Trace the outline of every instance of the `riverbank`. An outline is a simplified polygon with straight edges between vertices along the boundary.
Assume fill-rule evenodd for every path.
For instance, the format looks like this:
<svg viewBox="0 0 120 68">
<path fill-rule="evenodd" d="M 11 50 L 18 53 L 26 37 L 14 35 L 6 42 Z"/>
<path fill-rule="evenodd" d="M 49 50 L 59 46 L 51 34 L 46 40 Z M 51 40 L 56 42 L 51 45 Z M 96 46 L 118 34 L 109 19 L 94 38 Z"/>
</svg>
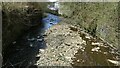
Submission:
<svg viewBox="0 0 120 68">
<path fill-rule="evenodd" d="M 5 49 L 4 47 L 3 54 L 3 68 L 6 68 L 11 66 L 16 68 L 20 67 L 29 68 L 30 66 L 34 66 L 34 65 L 38 67 L 41 66 L 66 66 L 70 67 L 79 66 L 119 66 L 120 64 L 120 53 L 118 49 L 114 45 L 110 45 L 103 37 L 103 39 L 96 35 L 96 30 L 101 29 L 99 30 L 103 32 L 100 32 L 101 36 L 105 36 L 105 39 L 107 34 L 111 34 L 111 35 L 108 36 L 113 43 L 117 44 L 117 43 L 113 41 L 117 41 L 119 39 L 113 38 L 116 40 L 112 41 L 111 33 L 107 33 L 106 31 L 109 26 L 108 27 L 109 23 L 104 25 L 107 25 L 102 27 L 105 21 L 105 23 L 109 22 L 110 21 L 106 21 L 107 19 L 100 20 L 104 18 L 100 18 L 105 14 L 106 10 L 103 12 L 98 11 L 103 9 L 104 6 L 103 2 L 102 4 L 96 3 L 97 4 L 91 3 L 90 4 L 84 3 L 72 3 L 65 4 L 67 3 L 59 4 L 61 5 L 66 7 L 62 7 L 56 11 L 55 12 L 51 11 L 49 11 L 47 7 L 48 3 L 30 3 L 30 8 L 28 8 L 28 4 L 22 5 L 22 3 L 16 3 L 14 4 L 21 5 L 23 6 L 15 7 L 15 5 L 11 5 L 10 7 L 4 9 L 3 16 L 3 23 L 4 21 L 3 25 L 3 48 L 6 44 L 7 45 Z M 97 11 L 99 12 L 94 12 L 92 16 L 92 14 L 89 16 L 85 14 L 89 13 L 90 7 L 91 8 L 95 9 L 94 5 L 98 6 Z M 108 6 L 110 5 L 114 5 L 113 9 L 107 8 L 111 11 L 108 14 L 115 10 L 117 5 L 118 4 L 108 4 Z M 71 10 L 69 5 L 74 6 L 75 12 L 71 12 L 65 10 Z M 60 10 L 63 15 L 57 16 Z M 99 13 L 97 14 L 102 16 L 97 18 L 95 13 Z M 90 5 L 89 9 L 84 9 L 86 6 L 88 6 Z M 11 8 L 15 8 L 15 10 L 11 10 L 9 11 L 6 9 L 13 9 Z M 112 24 L 114 23 L 112 19 L 109 19 Z M 109 31 L 116 34 L 114 36 L 118 34 L 113 31 Z M 101 9 L 98 9 L 101 4 L 102 5 Z M 109 18 L 109 15 L 105 15 L 105 16 L 105 17 Z M 103 21 L 96 25 L 96 24 L 99 21 Z M 80 8 L 76 5 L 78 5 L 82 6 Z M 115 14 L 116 19 L 117 18 L 117 14 Z M 21 7 L 25 8 L 27 9 L 22 9 Z M 79 10 L 83 8 L 83 11 Z M 33 28 L 28 28 L 28 27 L 32 27 Z M 35 25 L 37 22 L 37 26 Z M 101 23 L 102 25 L 98 25 Z M 42 10 L 40 8 L 41 6 Z M 70 15 L 74 14 L 73 15 L 73 16 Z M 118 21 L 114 22 L 117 23 L 117 22 Z M 40 11 L 41 13 L 38 12 Z M 116 10 L 115 13 L 117 12 Z M 6 13 L 9 12 L 8 14 Z M 45 13 L 48 12 L 50 13 Z M 54 14 L 49 14 L 52 13 Z"/>
<path fill-rule="evenodd" d="M 110 66 L 117 65 L 119 64 L 115 64 L 107 60 L 113 60 L 117 62 L 119 62 L 120 58 L 119 56 L 120 56 L 116 49 L 113 48 L 109 45 L 100 39 L 98 38 L 93 37 L 89 34 L 87 33 L 83 30 L 73 25 L 69 24 L 70 22 L 74 22 L 73 20 L 67 19 L 61 19 L 63 20 L 59 23 L 53 26 L 44 33 L 46 34 L 45 39 L 47 48 L 45 49 L 40 49 L 38 55 L 36 56 L 40 57 L 36 64 L 34 65 L 41 66 L 73 66 L 85 66 L 83 65 L 92 66 L 98 66 L 96 65 L 103 66 Z"/>
</svg>

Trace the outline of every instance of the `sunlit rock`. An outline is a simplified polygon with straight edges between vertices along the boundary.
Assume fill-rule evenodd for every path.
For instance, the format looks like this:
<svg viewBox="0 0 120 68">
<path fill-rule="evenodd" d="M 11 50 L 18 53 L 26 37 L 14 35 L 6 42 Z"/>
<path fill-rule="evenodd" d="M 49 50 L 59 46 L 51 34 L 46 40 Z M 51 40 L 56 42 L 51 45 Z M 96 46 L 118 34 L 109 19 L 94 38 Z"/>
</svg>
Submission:
<svg viewBox="0 0 120 68">
<path fill-rule="evenodd" d="M 92 51 L 97 51 L 98 53 L 98 51 L 100 48 L 101 47 L 96 47 L 91 50 Z"/>
<path fill-rule="evenodd" d="M 96 42 L 92 42 L 92 45 L 100 45 L 102 44 L 98 42 L 94 43 Z"/>
<path fill-rule="evenodd" d="M 120 65 L 120 61 L 117 61 L 109 59 L 106 61 L 108 61 L 116 65 Z"/>
<path fill-rule="evenodd" d="M 80 62 L 79 58 L 77 61 L 78 62 Z"/>
<path fill-rule="evenodd" d="M 85 38 L 90 39 L 90 36 L 86 35 Z"/>
<path fill-rule="evenodd" d="M 65 58 L 67 59 L 71 59 L 71 57 L 66 56 Z"/>
<path fill-rule="evenodd" d="M 40 52 L 44 52 L 46 50 L 42 49 L 39 49 Z"/>
</svg>

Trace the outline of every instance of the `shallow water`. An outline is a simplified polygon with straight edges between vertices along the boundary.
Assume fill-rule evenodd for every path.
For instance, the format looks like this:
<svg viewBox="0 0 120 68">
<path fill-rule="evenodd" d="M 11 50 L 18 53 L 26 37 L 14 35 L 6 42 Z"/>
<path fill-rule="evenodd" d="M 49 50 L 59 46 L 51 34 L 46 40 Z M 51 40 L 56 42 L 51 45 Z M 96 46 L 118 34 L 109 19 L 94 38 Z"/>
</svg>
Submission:
<svg viewBox="0 0 120 68">
<path fill-rule="evenodd" d="M 86 45 L 82 46 L 82 49 L 79 49 L 77 53 L 75 54 L 75 58 L 73 58 L 73 62 L 72 65 L 75 66 L 114 66 L 117 64 L 114 64 L 108 61 L 109 59 L 112 60 L 116 61 L 120 61 L 120 56 L 117 51 L 117 50 L 114 49 L 104 42 L 98 38 L 97 39 L 93 38 L 87 38 L 85 37 L 86 35 L 82 33 L 80 33 L 80 35 L 82 38 L 82 39 L 86 41 Z M 93 44 L 93 43 L 97 43 L 98 44 Z"/>
<path fill-rule="evenodd" d="M 48 13 L 46 18 L 45 18 L 42 20 L 43 24 L 43 30 L 46 30 L 52 26 L 60 22 L 61 21 L 59 17 L 55 15 Z"/>
</svg>

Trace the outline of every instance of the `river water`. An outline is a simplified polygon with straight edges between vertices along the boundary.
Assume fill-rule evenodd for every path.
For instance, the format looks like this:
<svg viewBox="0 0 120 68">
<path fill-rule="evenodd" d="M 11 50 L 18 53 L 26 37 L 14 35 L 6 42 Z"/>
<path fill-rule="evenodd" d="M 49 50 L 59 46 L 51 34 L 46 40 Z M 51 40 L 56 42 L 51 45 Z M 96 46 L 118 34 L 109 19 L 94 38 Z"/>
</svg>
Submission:
<svg viewBox="0 0 120 68">
<path fill-rule="evenodd" d="M 41 57 L 37 57 L 35 56 L 39 53 L 39 49 L 45 49 L 47 48 L 46 43 L 44 40 L 44 38 L 46 35 L 44 33 L 45 31 L 54 25 L 55 25 L 61 21 L 62 21 L 59 17 L 52 14 L 50 14 L 48 13 L 46 18 L 43 18 L 42 23 L 42 25 L 32 28 L 26 32 L 23 36 L 24 37 L 19 38 L 15 41 L 12 44 L 11 42 L 11 46 L 7 48 L 5 52 L 4 51 L 4 56 L 3 56 L 4 58 L 3 67 L 7 67 L 12 66 L 12 67 L 17 66 L 22 66 L 29 67 L 31 65 L 35 65 L 33 64 L 37 62 L 36 61 Z M 111 62 L 112 60 L 115 61 L 120 61 L 120 56 L 118 52 L 114 49 L 102 41 L 101 39 L 97 38 L 98 39 L 86 37 L 86 35 L 85 34 L 80 32 L 80 37 L 81 35 L 82 39 L 86 41 L 86 46 L 85 44 L 82 48 L 81 47 L 75 55 L 75 58 L 72 58 L 73 60 L 72 64 L 70 65 L 75 66 L 98 66 L 96 65 L 103 66 L 108 66 L 117 65 L 113 63 L 115 62 Z"/>
<path fill-rule="evenodd" d="M 51 26 L 56 24 L 60 22 L 60 21 L 59 17 L 52 14 L 49 14 L 48 12 L 47 17 L 43 18 L 42 23 L 42 24 L 32 28 L 27 31 L 24 34 L 21 38 L 19 38 L 10 44 L 10 46 L 5 49 L 7 50 L 3 52 L 3 58 L 4 56 L 3 61 L 4 61 L 3 64 L 3 68 L 6 67 L 13 66 L 11 67 L 16 66 L 23 66 L 27 67 L 34 64 L 35 62 L 36 64 L 37 59 L 41 58 L 40 57 L 36 57 L 36 56 L 39 52 L 39 49 L 43 49 L 47 48 L 46 44 L 44 40 L 44 37 L 47 35 L 44 35 L 44 32 L 51 27 Z"/>
</svg>

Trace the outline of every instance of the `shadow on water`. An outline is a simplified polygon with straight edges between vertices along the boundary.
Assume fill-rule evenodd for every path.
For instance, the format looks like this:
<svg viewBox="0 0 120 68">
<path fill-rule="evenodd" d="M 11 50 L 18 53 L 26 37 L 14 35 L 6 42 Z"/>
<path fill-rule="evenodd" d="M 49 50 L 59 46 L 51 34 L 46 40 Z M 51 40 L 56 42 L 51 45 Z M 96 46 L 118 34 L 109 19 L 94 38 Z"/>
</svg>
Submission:
<svg viewBox="0 0 120 68">
<path fill-rule="evenodd" d="M 35 27 L 32 28 L 26 32 L 23 36 L 24 37 L 19 38 L 8 47 L 7 48 L 5 52 L 4 50 L 3 57 L 4 57 L 3 68 L 5 68 L 10 67 L 10 66 L 14 68 L 17 67 L 17 68 L 20 67 L 24 66 L 24 68 L 28 67 L 36 63 L 36 62 L 40 57 L 35 56 L 40 52 L 39 49 L 43 49 L 47 48 L 46 43 L 44 40 L 44 38 L 46 35 L 44 34 L 45 30 L 46 30 L 52 26 L 52 25 L 56 24 L 60 21 L 58 17 L 54 15 L 50 14 L 49 13 L 47 17 L 43 19 L 42 24 L 42 25 Z"/>
<path fill-rule="evenodd" d="M 3 58 L 4 56 L 4 64 L 5 66 L 3 67 L 9 66 L 7 67 L 12 66 L 20 66 L 18 67 L 22 66 L 24 66 L 28 67 L 26 66 L 31 65 L 35 63 L 35 61 L 39 58 L 37 57 L 36 56 L 39 51 L 39 49 L 45 49 L 47 47 L 45 41 L 44 42 L 44 37 L 45 36 L 41 35 L 41 31 L 39 27 L 35 28 L 30 29 L 29 33 L 24 35 L 22 38 L 20 38 L 11 44 L 10 47 L 9 46 L 5 52 Z"/>
</svg>

